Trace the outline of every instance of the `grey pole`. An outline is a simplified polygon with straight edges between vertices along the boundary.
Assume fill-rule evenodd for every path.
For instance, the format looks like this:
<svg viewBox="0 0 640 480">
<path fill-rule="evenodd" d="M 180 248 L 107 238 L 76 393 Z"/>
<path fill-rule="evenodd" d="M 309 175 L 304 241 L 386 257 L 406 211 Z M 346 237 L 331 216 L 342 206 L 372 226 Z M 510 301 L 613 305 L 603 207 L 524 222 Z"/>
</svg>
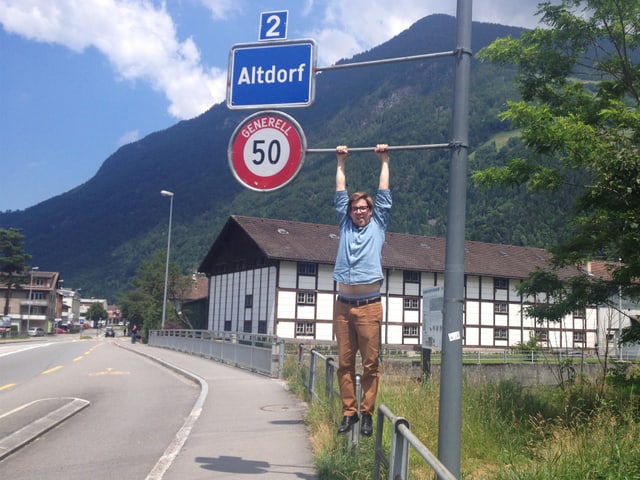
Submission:
<svg viewBox="0 0 640 480">
<path fill-rule="evenodd" d="M 39 267 L 35 266 L 37 267 L 31 267 L 30 281 L 29 294 L 28 305 L 27 326 L 27 334 L 30 327 L 30 319 L 31 315 L 32 299 L 33 279 L 34 273 L 35 270 L 39 270 Z"/>
<path fill-rule="evenodd" d="M 449 170 L 449 186 L 444 285 L 444 296 L 439 418 L 438 458 L 456 478 L 460 478 L 462 395 L 462 354 L 463 328 L 464 284 L 464 259 L 468 147 L 468 126 L 471 50 L 472 0 L 457 0 L 457 53 L 454 92 L 453 129 L 453 146 Z"/>
<path fill-rule="evenodd" d="M 172 217 L 173 192 L 162 190 L 160 195 L 170 197 L 170 203 L 169 222 L 168 235 L 166 257 L 165 276 L 164 280 L 164 284 L 163 305 L 162 310 L 161 329 L 164 329 L 165 324 L 167 295 L 168 275 L 170 252 L 171 229 Z"/>
</svg>

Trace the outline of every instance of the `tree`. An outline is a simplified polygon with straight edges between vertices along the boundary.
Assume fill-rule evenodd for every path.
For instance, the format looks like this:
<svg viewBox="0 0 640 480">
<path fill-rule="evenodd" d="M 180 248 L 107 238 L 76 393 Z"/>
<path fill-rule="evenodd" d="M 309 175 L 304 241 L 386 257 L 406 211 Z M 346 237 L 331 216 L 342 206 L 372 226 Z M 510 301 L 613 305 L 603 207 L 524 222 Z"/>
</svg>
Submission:
<svg viewBox="0 0 640 480">
<path fill-rule="evenodd" d="M 108 313 L 101 302 L 93 302 L 89 307 L 86 313 L 86 316 L 89 320 L 97 322 L 101 320 L 106 320 L 108 317 Z"/>
<path fill-rule="evenodd" d="M 530 306 L 528 313 L 538 320 L 559 321 L 562 316 L 583 306 L 607 304 L 617 308 L 611 300 L 619 293 L 632 300 L 640 299 L 640 66 L 640 2 L 625 0 L 562 0 L 559 5 L 540 3 L 538 12 L 545 27 L 524 32 L 519 39 L 509 38 L 498 39 L 480 53 L 480 58 L 504 65 L 513 64 L 518 68 L 517 81 L 522 99 L 509 103 L 502 117 L 521 131 L 522 139 L 533 155 L 529 158 L 513 158 L 503 167 L 488 169 L 474 174 L 474 181 L 484 186 L 526 186 L 533 191 L 567 188 L 576 180 L 575 172 L 581 172 L 586 181 L 580 183 L 567 238 L 551 248 L 554 271 L 533 273 L 521 288 L 521 293 L 546 298 L 545 302 Z M 595 259 L 605 260 L 610 268 L 608 278 L 591 278 L 579 272 L 586 262 Z M 543 165 L 535 160 L 540 155 L 554 158 L 556 163 Z M 568 276 L 560 275 L 560 268 L 578 267 Z"/>
<path fill-rule="evenodd" d="M 164 295 L 164 282 L 166 259 L 164 251 L 158 250 L 149 259 L 142 261 L 132 281 L 132 289 L 120 299 L 119 303 L 124 317 L 133 323 L 144 326 L 146 330 L 161 328 L 162 306 Z M 181 326 L 184 319 L 176 307 L 184 300 L 187 290 L 187 286 L 191 284 L 191 280 L 189 276 L 182 275 L 176 263 L 169 263 L 167 294 L 170 309 L 166 309 L 165 325 L 171 324 Z M 187 319 L 187 327 L 191 327 Z"/>
<path fill-rule="evenodd" d="M 5 229 L 0 227 L 0 272 L 3 277 L 3 282 L 6 286 L 4 311 L 3 312 L 6 317 L 9 313 L 9 306 L 12 290 L 20 287 L 26 281 L 26 277 L 24 273 L 27 269 L 26 261 L 30 259 L 31 255 L 27 254 L 24 249 L 24 237 L 19 229 L 13 228 Z"/>
</svg>

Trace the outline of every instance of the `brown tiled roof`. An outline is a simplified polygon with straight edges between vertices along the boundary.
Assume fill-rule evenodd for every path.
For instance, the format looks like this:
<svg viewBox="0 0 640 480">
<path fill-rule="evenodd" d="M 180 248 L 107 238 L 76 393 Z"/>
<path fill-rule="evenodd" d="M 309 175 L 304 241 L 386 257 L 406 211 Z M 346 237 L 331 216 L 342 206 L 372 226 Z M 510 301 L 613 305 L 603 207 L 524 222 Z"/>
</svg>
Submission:
<svg viewBox="0 0 640 480">
<path fill-rule="evenodd" d="M 238 227 L 267 258 L 281 260 L 315 262 L 333 265 L 337 251 L 339 231 L 337 225 L 328 225 L 233 215 L 227 223 L 220 236 L 236 236 Z M 537 267 L 545 267 L 551 255 L 544 250 L 538 248 L 468 241 L 465 244 L 465 274 L 513 278 L 525 278 Z M 383 267 L 387 269 L 408 270 L 431 272 L 444 272 L 446 239 L 442 238 L 387 232 L 385 246 L 383 252 Z M 228 240 L 222 241 L 219 236 L 200 268 L 207 273 L 211 266 L 225 257 L 224 253 L 214 251 L 228 244 Z M 235 245 L 242 243 L 242 239 L 236 238 Z"/>
<path fill-rule="evenodd" d="M 597 261 L 589 261 L 585 266 L 585 270 L 587 274 L 592 275 L 601 279 L 608 281 L 612 280 L 611 270 L 617 266 L 611 262 Z"/>
<path fill-rule="evenodd" d="M 337 252 L 338 242 L 338 230 L 337 226 L 271 219 L 239 216 L 231 216 L 239 225 L 254 241 L 267 257 L 280 260 L 303 261 L 323 263 L 333 263 Z"/>
<path fill-rule="evenodd" d="M 33 281 L 32 290 L 50 290 L 55 289 L 58 282 L 59 272 L 54 272 L 39 270 L 34 270 L 33 275 Z M 28 270 L 20 274 L 26 282 L 20 286 L 23 289 L 29 289 L 31 271 Z M 0 272 L 0 286 L 6 289 L 6 274 Z M 46 283 L 42 285 L 37 284 L 38 279 L 46 281 Z"/>
<path fill-rule="evenodd" d="M 207 297 L 208 293 L 208 278 L 201 276 L 194 276 L 193 279 L 190 290 L 187 293 L 185 300 L 190 301 L 202 299 Z"/>
</svg>

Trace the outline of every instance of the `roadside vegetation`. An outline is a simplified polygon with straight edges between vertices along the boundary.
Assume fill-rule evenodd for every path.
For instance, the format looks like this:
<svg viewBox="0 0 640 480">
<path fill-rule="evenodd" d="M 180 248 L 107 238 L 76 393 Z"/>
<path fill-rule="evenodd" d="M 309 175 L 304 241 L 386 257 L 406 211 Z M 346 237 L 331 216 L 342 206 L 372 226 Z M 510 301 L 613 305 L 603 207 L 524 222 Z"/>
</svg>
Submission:
<svg viewBox="0 0 640 480">
<path fill-rule="evenodd" d="M 581 376 L 561 387 L 525 387 L 513 381 L 502 381 L 478 385 L 464 384 L 463 391 L 461 471 L 463 479 L 483 480 L 640 479 L 640 366 L 633 364 L 620 364 L 611 369 L 602 383 Z M 341 417 L 337 397 L 331 402 L 321 398 L 310 402 L 306 418 L 320 480 L 347 479 L 370 479 L 373 471 L 375 438 L 361 438 L 359 447 L 350 447 L 346 438 L 334 433 Z M 437 456 L 439 393 L 439 379 L 433 377 L 422 381 L 395 378 L 389 382 L 384 376 L 377 404 L 384 404 L 396 415 L 408 419 L 413 433 Z M 433 473 L 426 463 L 411 449 L 409 479 L 433 479 Z M 305 395 L 305 370 L 290 365 L 287 369 L 289 385 L 301 395 Z M 383 449 L 389 454 L 390 439 L 388 423 L 384 429 Z M 380 478 L 387 478 L 384 471 Z"/>
</svg>

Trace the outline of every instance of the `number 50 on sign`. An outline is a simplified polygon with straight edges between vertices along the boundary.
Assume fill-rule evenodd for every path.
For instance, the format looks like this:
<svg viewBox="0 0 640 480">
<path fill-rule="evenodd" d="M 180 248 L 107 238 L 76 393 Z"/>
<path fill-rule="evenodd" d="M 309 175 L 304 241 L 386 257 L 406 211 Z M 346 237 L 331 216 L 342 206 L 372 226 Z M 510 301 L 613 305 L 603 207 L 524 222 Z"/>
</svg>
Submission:
<svg viewBox="0 0 640 480">
<path fill-rule="evenodd" d="M 250 116 L 238 125 L 231 138 L 229 144 L 228 153 L 229 165 L 237 180 L 246 187 L 253 190 L 265 192 L 276 190 L 283 187 L 294 179 L 303 165 L 306 148 L 306 140 L 303 132 L 298 123 L 291 117 L 283 112 L 275 111 L 263 111 Z"/>
</svg>

